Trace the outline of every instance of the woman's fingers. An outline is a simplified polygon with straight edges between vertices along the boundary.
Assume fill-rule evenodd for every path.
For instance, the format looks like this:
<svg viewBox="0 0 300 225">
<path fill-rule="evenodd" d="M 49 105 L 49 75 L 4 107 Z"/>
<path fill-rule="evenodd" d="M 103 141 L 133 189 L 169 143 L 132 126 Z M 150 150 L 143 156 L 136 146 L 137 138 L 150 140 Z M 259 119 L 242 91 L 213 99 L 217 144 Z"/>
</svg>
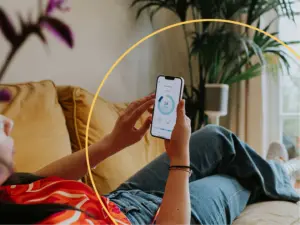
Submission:
<svg viewBox="0 0 300 225">
<path fill-rule="evenodd" d="M 145 102 L 134 110 L 131 114 L 130 116 L 129 114 L 130 118 L 129 121 L 134 124 L 135 124 L 137 120 L 141 117 L 143 113 L 149 109 L 151 107 L 152 107 L 155 101 L 154 99 L 149 99 L 149 100 Z"/>
<path fill-rule="evenodd" d="M 136 130 L 136 131 L 138 134 L 138 136 L 140 139 L 145 135 L 149 128 L 152 121 L 152 117 L 151 116 L 149 117 L 148 118 L 139 129 Z"/>
<path fill-rule="evenodd" d="M 13 121 L 10 119 L 2 115 L 0 115 L 0 128 L 2 132 L 3 130 L 6 136 L 10 136 L 13 126 Z"/>
<path fill-rule="evenodd" d="M 131 113 L 136 109 L 142 105 L 146 102 L 150 100 L 155 98 L 155 96 L 156 95 L 152 94 L 151 95 L 144 97 L 138 100 L 131 103 L 130 104 L 126 110 L 125 113 L 131 114 L 129 113 Z"/>
<path fill-rule="evenodd" d="M 154 108 L 152 107 L 151 106 L 148 110 L 149 113 L 152 114 L 153 114 Z"/>
<path fill-rule="evenodd" d="M 167 149 L 169 149 L 170 141 L 171 140 L 166 140 L 166 138 L 164 141 L 165 149 L 169 150 Z"/>
<path fill-rule="evenodd" d="M 185 121 L 185 100 L 181 100 L 178 105 L 177 108 L 177 122 L 181 122 Z"/>
<path fill-rule="evenodd" d="M 13 121 L 9 119 L 8 119 L 4 121 L 4 130 L 7 136 L 10 136 L 12 131 L 13 125 Z"/>
</svg>

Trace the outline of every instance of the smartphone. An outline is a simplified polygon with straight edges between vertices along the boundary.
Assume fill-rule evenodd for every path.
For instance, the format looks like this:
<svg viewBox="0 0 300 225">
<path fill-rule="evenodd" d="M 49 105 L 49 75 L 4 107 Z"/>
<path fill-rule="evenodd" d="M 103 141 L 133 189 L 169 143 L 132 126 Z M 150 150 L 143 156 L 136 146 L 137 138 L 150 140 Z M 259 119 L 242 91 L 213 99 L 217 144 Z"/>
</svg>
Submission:
<svg viewBox="0 0 300 225">
<path fill-rule="evenodd" d="M 156 87 L 154 108 L 152 122 L 150 132 L 152 136 L 164 139 L 170 139 L 173 130 L 176 122 L 177 112 L 177 106 L 179 102 L 182 97 L 184 84 L 184 79 L 180 77 L 173 77 L 169 76 L 159 75 L 156 82 Z"/>
</svg>

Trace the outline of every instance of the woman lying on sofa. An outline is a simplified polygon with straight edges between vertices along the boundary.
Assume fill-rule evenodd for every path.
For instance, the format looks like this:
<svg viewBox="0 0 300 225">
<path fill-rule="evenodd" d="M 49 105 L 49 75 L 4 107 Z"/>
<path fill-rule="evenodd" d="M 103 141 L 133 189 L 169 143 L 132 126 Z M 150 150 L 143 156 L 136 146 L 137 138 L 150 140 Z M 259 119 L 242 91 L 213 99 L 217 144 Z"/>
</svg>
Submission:
<svg viewBox="0 0 300 225">
<path fill-rule="evenodd" d="M 177 121 L 170 141 L 166 141 L 166 152 L 152 162 L 124 183 L 115 191 L 101 198 L 110 213 L 109 216 L 98 200 L 96 195 L 90 187 L 77 181 L 87 173 L 85 151 L 80 151 L 52 163 L 34 174 L 13 173 L 13 139 L 9 136 L 11 131 L 10 121 L 6 118 L 2 124 L 2 131 L 0 149 L 0 223 L 5 224 L 111 224 L 149 224 L 153 222 L 160 224 L 231 224 L 234 220 L 245 208 L 249 204 L 261 201 L 278 200 L 297 202 L 300 198 L 293 188 L 289 178 L 299 169 L 299 160 L 283 162 L 279 159 L 267 161 L 262 158 L 252 149 L 240 140 L 231 132 L 221 127 L 210 125 L 191 135 L 189 118 L 186 118 L 184 100 L 178 104 L 177 115 Z M 154 99 L 153 95 L 132 103 L 118 119 L 112 132 L 88 149 L 91 167 L 95 166 L 103 160 L 127 147 L 139 141 L 148 130 L 151 122 L 151 117 L 140 129 L 133 127 L 141 115 L 153 105 Z"/>
</svg>

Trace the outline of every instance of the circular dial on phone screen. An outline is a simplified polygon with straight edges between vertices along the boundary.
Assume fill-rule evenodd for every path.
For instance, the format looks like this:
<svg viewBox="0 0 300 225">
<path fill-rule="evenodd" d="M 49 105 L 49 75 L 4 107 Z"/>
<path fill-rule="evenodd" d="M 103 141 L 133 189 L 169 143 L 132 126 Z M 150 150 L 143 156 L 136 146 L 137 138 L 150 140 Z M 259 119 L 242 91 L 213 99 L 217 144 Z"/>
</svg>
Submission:
<svg viewBox="0 0 300 225">
<path fill-rule="evenodd" d="M 175 103 L 173 97 L 169 95 L 164 95 L 166 96 L 161 96 L 158 101 L 158 108 L 160 112 L 164 115 L 168 115 L 172 113 L 174 111 L 175 107 Z"/>
</svg>

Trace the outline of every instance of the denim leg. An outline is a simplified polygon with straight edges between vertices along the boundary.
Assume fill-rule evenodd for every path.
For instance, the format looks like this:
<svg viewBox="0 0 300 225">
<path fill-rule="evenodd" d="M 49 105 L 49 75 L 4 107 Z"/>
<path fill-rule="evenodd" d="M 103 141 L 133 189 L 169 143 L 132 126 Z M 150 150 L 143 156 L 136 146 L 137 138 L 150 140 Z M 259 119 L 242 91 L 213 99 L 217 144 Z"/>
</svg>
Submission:
<svg viewBox="0 0 300 225">
<path fill-rule="evenodd" d="M 148 194 L 142 191 L 138 190 L 120 190 L 112 193 L 107 196 L 110 200 L 118 205 L 120 209 L 126 216 L 130 221 L 132 225 L 136 225 L 149 224 L 153 221 L 153 218 L 159 207 L 161 203 L 161 198 L 154 195 Z"/>
<path fill-rule="evenodd" d="M 192 224 L 211 225 L 220 225 L 231 224 L 235 219 L 245 208 L 249 199 L 250 195 L 250 191 L 246 189 L 234 178 L 230 177 L 226 175 L 213 175 L 190 183 L 190 191 L 193 219 Z"/>
<path fill-rule="evenodd" d="M 225 174 L 235 178 L 246 188 L 251 191 L 249 203 L 265 200 L 284 200 L 296 202 L 300 199 L 298 195 L 293 188 L 285 172 L 280 165 L 272 161 L 268 162 L 262 158 L 251 148 L 239 139 L 236 135 L 224 128 L 213 125 L 209 125 L 192 134 L 190 142 L 190 156 L 191 166 L 194 172 L 190 179 L 190 183 L 205 177 L 217 174 Z M 163 195 L 164 189 L 168 175 L 169 157 L 164 153 L 137 173 L 127 181 L 121 185 L 118 189 L 139 189 L 148 192 Z"/>
<path fill-rule="evenodd" d="M 194 181 L 190 183 L 190 193 L 192 213 L 193 216 L 190 224 L 213 225 L 220 225 L 231 224 L 237 216 L 239 216 L 246 206 L 250 196 L 250 191 L 246 189 L 234 178 L 224 175 L 215 175 Z M 120 190 L 106 196 L 112 201 L 115 202 L 126 215 L 132 224 L 150 224 L 161 202 L 160 198 L 150 194 L 148 194 L 138 190 Z"/>
</svg>

